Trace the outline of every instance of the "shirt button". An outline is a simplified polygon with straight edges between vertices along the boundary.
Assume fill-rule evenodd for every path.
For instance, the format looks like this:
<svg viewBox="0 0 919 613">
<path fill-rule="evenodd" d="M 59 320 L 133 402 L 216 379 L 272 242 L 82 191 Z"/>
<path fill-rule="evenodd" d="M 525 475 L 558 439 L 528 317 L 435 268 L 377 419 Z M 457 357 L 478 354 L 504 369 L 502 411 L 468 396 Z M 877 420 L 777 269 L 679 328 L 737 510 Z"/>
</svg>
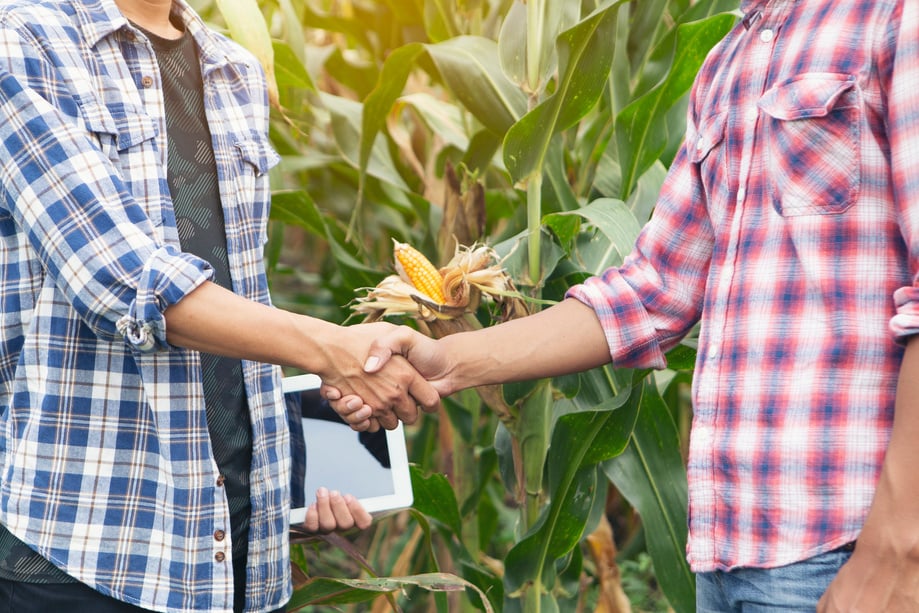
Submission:
<svg viewBox="0 0 919 613">
<path fill-rule="evenodd" d="M 704 149 L 705 145 L 705 141 L 704 137 L 700 137 L 697 142 L 696 147 L 698 151 L 702 151 Z"/>
<path fill-rule="evenodd" d="M 767 43 L 772 41 L 774 37 L 774 31 L 770 29 L 766 29 L 760 32 L 760 38 L 762 42 Z"/>
<path fill-rule="evenodd" d="M 711 345 L 708 350 L 708 357 L 710 358 L 714 358 L 718 356 L 719 350 L 718 346 L 714 345 Z"/>
<path fill-rule="evenodd" d="M 747 121 L 752 123 L 756 120 L 758 115 L 758 111 L 755 106 L 751 107 L 747 110 L 746 117 Z"/>
<path fill-rule="evenodd" d="M 740 188 L 737 194 L 736 199 L 738 202 L 742 202 L 745 197 L 745 190 L 744 188 Z"/>
<path fill-rule="evenodd" d="M 142 85 L 146 88 L 150 88 L 153 85 L 154 81 L 152 77 L 148 76 L 144 76 L 141 81 Z"/>
<path fill-rule="evenodd" d="M 225 536 L 225 532 L 222 530 L 216 530 L 214 534 L 214 539 L 219 542 L 224 540 Z"/>
<path fill-rule="evenodd" d="M 220 562 L 224 562 L 226 557 L 224 553 L 225 552 L 217 552 L 215 555 L 215 561 Z"/>
<path fill-rule="evenodd" d="M 217 477 L 216 481 L 216 485 L 217 487 L 221 487 L 224 485 L 226 477 L 222 474 Z"/>
</svg>

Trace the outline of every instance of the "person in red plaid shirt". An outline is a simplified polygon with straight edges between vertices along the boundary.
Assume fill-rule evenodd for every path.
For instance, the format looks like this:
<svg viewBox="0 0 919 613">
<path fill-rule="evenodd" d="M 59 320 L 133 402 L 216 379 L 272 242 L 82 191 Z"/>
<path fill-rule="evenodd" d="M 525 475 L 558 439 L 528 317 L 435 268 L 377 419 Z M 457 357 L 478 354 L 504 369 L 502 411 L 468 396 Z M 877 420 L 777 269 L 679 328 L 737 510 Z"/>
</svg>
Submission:
<svg viewBox="0 0 919 613">
<path fill-rule="evenodd" d="M 919 386 L 919 304 L 919 1 L 907 0 L 743 0 L 743 18 L 707 58 L 692 89 L 685 143 L 673 163 L 653 215 L 624 264 L 571 289 L 565 301 L 536 315 L 483 330 L 433 341 L 402 330 L 377 342 L 366 367 L 372 371 L 394 353 L 406 355 L 444 396 L 465 387 L 570 373 L 609 362 L 622 367 L 665 367 L 664 353 L 701 321 L 693 391 L 694 414 L 688 463 L 690 531 L 686 554 L 697 577 L 698 611 L 919 611 Z M 348 396 L 334 403 L 357 429 L 371 426 L 372 413 Z"/>
</svg>

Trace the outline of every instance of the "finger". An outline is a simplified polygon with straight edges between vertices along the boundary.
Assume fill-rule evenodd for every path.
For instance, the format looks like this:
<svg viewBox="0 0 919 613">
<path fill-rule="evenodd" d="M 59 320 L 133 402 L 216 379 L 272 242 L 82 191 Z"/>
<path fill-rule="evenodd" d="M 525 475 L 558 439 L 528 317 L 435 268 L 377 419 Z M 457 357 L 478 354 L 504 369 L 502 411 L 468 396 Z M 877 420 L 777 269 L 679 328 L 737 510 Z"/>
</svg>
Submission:
<svg viewBox="0 0 919 613">
<path fill-rule="evenodd" d="M 320 396 L 330 401 L 338 400 L 342 398 L 342 395 L 339 389 L 325 384 L 320 385 Z"/>
<path fill-rule="evenodd" d="M 414 399 L 409 394 L 404 394 L 396 399 L 392 409 L 399 421 L 409 425 L 413 424 L 417 421 L 419 414 L 418 405 Z"/>
<path fill-rule="evenodd" d="M 393 355 L 406 355 L 412 344 L 414 331 L 401 325 L 389 333 L 373 340 L 368 351 L 368 356 L 364 364 L 364 371 L 368 373 L 375 373 L 382 369 Z"/>
<path fill-rule="evenodd" d="M 367 429 L 370 425 L 368 420 L 372 417 L 372 410 L 370 406 L 366 404 L 357 396 L 350 395 L 336 401 L 329 401 L 329 405 L 338 414 L 341 419 L 353 429 L 357 431 L 362 431 Z"/>
<path fill-rule="evenodd" d="M 345 401 L 344 399 L 329 403 L 341 419 L 347 425 L 356 432 L 375 432 L 380 429 L 380 423 L 378 419 L 373 416 L 373 408 L 368 404 L 363 404 L 358 396 L 352 396 L 349 398 L 355 398 L 360 405 L 358 409 L 353 411 L 348 408 L 341 408 L 339 404 Z"/>
<path fill-rule="evenodd" d="M 381 409 L 373 411 L 373 416 L 382 427 L 388 430 L 394 430 L 398 425 L 399 419 L 392 409 Z"/>
<path fill-rule="evenodd" d="M 316 505 L 318 513 L 318 531 L 324 533 L 332 532 L 335 528 L 336 524 L 334 516 L 331 509 L 331 504 L 328 490 L 324 487 L 319 487 L 316 493 Z"/>
<path fill-rule="evenodd" d="M 308 507 L 303 524 L 305 529 L 311 532 L 318 532 L 319 528 L 319 515 L 316 503 L 314 502 Z"/>
<path fill-rule="evenodd" d="M 400 383 L 396 383 L 393 394 L 391 397 L 391 412 L 397 420 L 409 425 L 415 423 L 418 418 L 418 407 L 416 401 L 408 393 L 408 385 L 404 386 Z M 392 428 L 387 427 L 387 423 L 381 421 L 383 426 L 389 429 L 395 428 L 397 424 L 392 424 Z"/>
<path fill-rule="evenodd" d="M 428 413 L 435 412 L 440 409 L 440 396 L 434 387 L 423 378 L 417 375 L 409 385 L 409 393 L 416 403 L 422 410 Z"/>
<path fill-rule="evenodd" d="M 336 411 L 343 422 L 356 432 L 377 432 L 380 428 L 380 424 L 378 420 L 373 417 L 373 409 L 369 405 L 365 404 L 357 396 L 348 396 L 341 400 L 337 401 L 330 401 L 329 405 Z"/>
<path fill-rule="evenodd" d="M 370 417 L 367 422 L 369 424 L 367 428 L 363 431 L 374 433 L 380 430 L 382 426 L 379 421 L 376 417 Z"/>
<path fill-rule="evenodd" d="M 330 506 L 336 530 L 349 530 L 355 526 L 355 520 L 347 503 L 342 495 L 337 491 L 333 491 L 329 493 Z"/>
<path fill-rule="evenodd" d="M 368 405 L 364 405 L 371 414 L 365 421 L 350 425 L 351 429 L 357 432 L 363 432 L 374 433 L 380 430 L 382 426 L 377 418 L 372 416 L 372 409 Z"/>
<path fill-rule="evenodd" d="M 367 373 L 374 373 L 379 371 L 383 367 L 390 356 L 386 355 L 381 355 L 373 354 L 369 355 L 363 366 L 364 371 Z"/>
<path fill-rule="evenodd" d="M 388 396 L 392 410 L 397 418 L 405 424 L 414 424 L 418 418 L 418 401 L 411 395 L 412 385 L 418 390 L 419 395 L 425 398 L 428 403 L 432 397 L 437 397 L 437 393 L 417 372 L 414 368 L 405 358 L 400 356 L 391 361 L 386 373 L 380 376 L 387 375 L 392 377 L 391 390 Z"/>
<path fill-rule="evenodd" d="M 372 522 L 372 516 L 354 496 L 350 494 L 343 496 L 357 527 L 362 530 L 369 528 Z"/>
</svg>

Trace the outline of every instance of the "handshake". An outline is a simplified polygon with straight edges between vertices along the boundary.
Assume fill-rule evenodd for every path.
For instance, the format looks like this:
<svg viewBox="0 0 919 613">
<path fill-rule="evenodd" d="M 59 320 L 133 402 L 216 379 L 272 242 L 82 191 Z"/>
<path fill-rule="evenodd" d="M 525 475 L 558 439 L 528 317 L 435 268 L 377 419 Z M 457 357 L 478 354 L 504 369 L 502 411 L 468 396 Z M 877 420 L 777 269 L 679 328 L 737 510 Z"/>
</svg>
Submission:
<svg viewBox="0 0 919 613">
<path fill-rule="evenodd" d="M 438 409 L 441 398 L 470 387 L 543 378 L 586 370 L 610 362 L 610 351 L 601 324 L 594 311 L 582 302 L 570 298 L 538 313 L 478 330 L 454 333 L 437 340 L 428 337 L 408 327 L 379 322 L 340 328 L 342 342 L 327 348 L 326 364 L 335 365 L 331 373 L 319 373 L 324 381 L 320 393 L 349 425 L 356 431 L 374 431 L 380 428 L 394 429 L 400 421 L 410 425 L 418 419 L 419 411 L 432 412 Z"/>
<path fill-rule="evenodd" d="M 344 332 L 357 336 L 354 347 L 366 347 L 365 354 L 355 356 L 362 365 L 362 371 L 345 377 L 344 384 L 324 377 L 320 393 L 340 416 L 356 431 L 375 431 L 381 428 L 394 429 L 401 422 L 412 424 L 418 419 L 419 411 L 434 412 L 439 408 L 441 398 L 461 389 L 449 375 L 452 369 L 441 341 L 430 338 L 408 327 L 377 322 L 344 328 Z"/>
</svg>

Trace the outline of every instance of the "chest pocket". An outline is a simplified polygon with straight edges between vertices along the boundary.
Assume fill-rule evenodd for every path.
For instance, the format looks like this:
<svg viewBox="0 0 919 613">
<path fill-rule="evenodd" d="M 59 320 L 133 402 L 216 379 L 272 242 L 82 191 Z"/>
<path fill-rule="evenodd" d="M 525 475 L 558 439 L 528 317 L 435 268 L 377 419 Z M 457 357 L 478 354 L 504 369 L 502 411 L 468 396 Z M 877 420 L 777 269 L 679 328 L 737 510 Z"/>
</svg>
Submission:
<svg viewBox="0 0 919 613">
<path fill-rule="evenodd" d="M 242 227 L 251 227 L 258 229 L 250 244 L 260 247 L 267 241 L 267 226 L 269 194 L 268 171 L 282 159 L 265 139 L 238 139 L 234 143 L 237 154 L 235 177 L 236 196 L 239 210 L 244 217 L 249 217 L 249 223 L 243 223 Z"/>
<path fill-rule="evenodd" d="M 839 214 L 848 209 L 858 197 L 860 184 L 860 112 L 859 95 L 854 78 L 847 74 L 804 74 L 773 87 L 764 94 L 757 105 L 765 114 L 763 125 L 763 161 L 766 169 L 767 185 L 774 209 L 783 216 Z"/>
<path fill-rule="evenodd" d="M 80 109 L 86 129 L 104 155 L 109 159 L 138 200 L 155 227 L 162 224 L 162 202 L 157 198 L 145 203 L 139 194 L 160 194 L 159 184 L 164 172 L 155 141 L 159 133 L 154 121 L 141 109 L 119 102 L 110 107 L 94 99 L 80 100 Z"/>
<path fill-rule="evenodd" d="M 103 104 L 95 100 L 80 101 L 80 109 L 87 129 L 95 136 L 100 148 L 114 162 L 118 164 L 120 157 L 134 147 L 156 138 L 158 131 L 153 121 L 143 110 L 128 108 L 125 104 L 121 104 L 113 111 Z"/>
</svg>

